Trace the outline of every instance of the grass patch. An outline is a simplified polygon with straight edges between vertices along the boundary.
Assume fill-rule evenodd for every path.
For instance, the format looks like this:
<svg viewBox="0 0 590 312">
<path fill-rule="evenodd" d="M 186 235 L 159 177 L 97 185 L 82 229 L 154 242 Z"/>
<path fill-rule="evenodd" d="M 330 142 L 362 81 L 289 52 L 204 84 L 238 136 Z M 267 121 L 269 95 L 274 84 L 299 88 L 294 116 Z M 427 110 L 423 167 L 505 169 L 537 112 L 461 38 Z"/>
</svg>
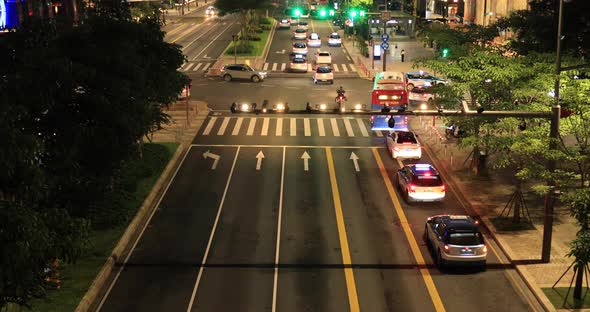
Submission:
<svg viewBox="0 0 590 312">
<path fill-rule="evenodd" d="M 262 33 L 258 34 L 262 40 L 258 41 L 251 41 L 249 42 L 252 47 L 251 51 L 246 53 L 240 53 L 239 51 L 235 54 L 238 56 L 252 56 L 250 57 L 263 56 L 264 48 L 269 38 L 270 30 L 264 30 Z M 234 55 L 234 44 L 238 44 L 239 47 L 239 41 L 235 42 L 231 42 L 227 50 L 226 51 L 225 55 L 232 56 Z"/>
<path fill-rule="evenodd" d="M 45 298 L 31 300 L 32 311 L 54 312 L 65 311 L 74 311 L 103 265 L 126 228 L 126 224 L 117 227 L 98 231 L 92 231 L 90 239 L 90 245 L 86 254 L 73 264 L 61 263 L 62 288 L 48 291 Z M 138 210 L 158 179 L 178 147 L 178 143 L 163 143 L 157 144 L 153 143 L 144 145 L 144 158 L 140 161 L 151 165 L 152 173 L 149 177 L 138 180 L 137 189 L 126 205 L 134 208 L 134 213 Z M 163 156 L 166 160 L 163 164 L 159 161 Z"/>
<path fill-rule="evenodd" d="M 565 307 L 563 306 L 565 297 L 568 290 L 568 287 L 557 287 L 555 288 L 542 288 L 542 290 L 557 310 L 558 309 L 566 308 L 570 309 L 572 308 L 577 309 L 590 308 L 590 293 L 588 288 L 584 287 L 582 291 L 582 300 L 574 300 L 573 295 L 574 288 L 572 287 L 569 293 Z"/>
<path fill-rule="evenodd" d="M 513 222 L 513 218 L 511 217 L 499 216 L 501 217 L 496 217 L 490 218 L 490 220 L 494 226 L 498 231 L 515 231 L 534 230 L 535 228 L 530 220 L 521 218 L 521 221 L 518 223 Z"/>
</svg>

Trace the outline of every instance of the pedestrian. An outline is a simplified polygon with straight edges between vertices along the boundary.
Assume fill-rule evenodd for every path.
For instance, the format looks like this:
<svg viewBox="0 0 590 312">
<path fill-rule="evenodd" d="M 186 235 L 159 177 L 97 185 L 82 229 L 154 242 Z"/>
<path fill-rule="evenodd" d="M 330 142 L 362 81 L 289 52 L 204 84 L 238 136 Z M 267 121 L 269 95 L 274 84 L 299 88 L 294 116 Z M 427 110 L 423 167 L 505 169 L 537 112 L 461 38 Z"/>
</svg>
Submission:
<svg viewBox="0 0 590 312">
<path fill-rule="evenodd" d="M 405 58 L 405 51 L 403 48 L 400 52 L 401 58 L 401 62 L 404 62 Z"/>
</svg>

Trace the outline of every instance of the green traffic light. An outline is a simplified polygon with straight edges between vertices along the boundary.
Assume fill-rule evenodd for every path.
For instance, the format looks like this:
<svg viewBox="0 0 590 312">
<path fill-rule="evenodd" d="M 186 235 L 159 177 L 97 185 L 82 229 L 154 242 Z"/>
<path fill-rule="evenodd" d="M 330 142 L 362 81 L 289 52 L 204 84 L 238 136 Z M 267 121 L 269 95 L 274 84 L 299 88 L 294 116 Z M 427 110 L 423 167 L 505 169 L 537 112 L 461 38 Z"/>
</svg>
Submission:
<svg viewBox="0 0 590 312">
<path fill-rule="evenodd" d="M 361 16 L 365 16 L 365 11 L 363 10 L 360 11 L 360 16 L 363 17 Z"/>
<path fill-rule="evenodd" d="M 348 14 L 352 17 L 356 17 L 357 13 L 356 11 L 352 11 Z"/>
<path fill-rule="evenodd" d="M 448 57 L 449 53 L 449 49 L 448 48 L 444 48 L 443 50 L 442 48 L 442 57 L 444 58 Z"/>
<path fill-rule="evenodd" d="M 334 16 L 335 14 L 334 10 L 330 10 L 329 13 L 330 16 Z"/>
<path fill-rule="evenodd" d="M 301 14 L 301 10 L 300 9 L 296 9 L 295 8 L 294 13 L 295 16 L 299 16 Z"/>
<path fill-rule="evenodd" d="M 320 12 L 320 16 L 325 17 L 326 15 L 326 11 L 325 10 L 321 10 Z"/>
</svg>

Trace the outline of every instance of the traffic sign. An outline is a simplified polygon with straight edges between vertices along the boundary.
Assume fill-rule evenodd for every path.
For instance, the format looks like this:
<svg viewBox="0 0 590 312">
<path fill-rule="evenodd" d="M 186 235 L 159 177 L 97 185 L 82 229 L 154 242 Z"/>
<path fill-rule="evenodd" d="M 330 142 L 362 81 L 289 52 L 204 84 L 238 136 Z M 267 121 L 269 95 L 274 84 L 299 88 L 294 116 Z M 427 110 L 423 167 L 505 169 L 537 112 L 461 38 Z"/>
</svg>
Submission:
<svg viewBox="0 0 590 312">
<path fill-rule="evenodd" d="M 389 46 L 390 45 L 386 42 L 384 42 L 381 44 L 381 48 L 384 50 L 388 50 Z"/>
<path fill-rule="evenodd" d="M 383 42 L 387 42 L 388 41 L 390 37 L 389 34 L 385 33 L 384 32 L 381 36 L 381 38 Z"/>
</svg>

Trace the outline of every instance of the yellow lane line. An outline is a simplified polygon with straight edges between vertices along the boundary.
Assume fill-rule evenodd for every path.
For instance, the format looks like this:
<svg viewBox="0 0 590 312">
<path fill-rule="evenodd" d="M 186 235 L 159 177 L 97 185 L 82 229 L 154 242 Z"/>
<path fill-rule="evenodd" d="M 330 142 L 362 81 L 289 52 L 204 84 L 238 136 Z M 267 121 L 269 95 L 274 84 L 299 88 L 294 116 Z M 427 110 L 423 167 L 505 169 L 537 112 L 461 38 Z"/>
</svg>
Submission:
<svg viewBox="0 0 590 312">
<path fill-rule="evenodd" d="M 326 155 L 327 159 L 334 204 L 339 238 L 343 262 L 349 302 L 351 312 L 359 312 L 360 310 L 354 275 L 351 265 L 351 259 L 342 210 L 339 191 L 336 178 L 334 165 L 331 148 L 326 148 Z"/>
<path fill-rule="evenodd" d="M 436 311 L 443 312 L 445 309 L 439 294 L 432 278 L 428 270 L 424 267 L 426 263 L 415 238 L 409 226 L 405 214 L 402 209 L 386 170 L 377 149 L 371 149 L 375 158 L 390 197 L 391 198 L 403 229 L 406 236 L 412 252 L 418 265 L 422 267 L 420 271 Z"/>
<path fill-rule="evenodd" d="M 171 36 L 175 34 L 177 32 L 188 26 L 190 27 L 192 25 L 188 24 L 179 24 L 171 30 L 167 32 L 166 31 L 166 36 Z"/>
<path fill-rule="evenodd" d="M 198 28 L 198 27 L 204 23 L 204 22 L 197 24 L 192 26 L 183 32 L 177 37 L 171 41 L 170 42 L 170 43 L 174 43 L 181 39 L 191 32 Z"/>
</svg>

